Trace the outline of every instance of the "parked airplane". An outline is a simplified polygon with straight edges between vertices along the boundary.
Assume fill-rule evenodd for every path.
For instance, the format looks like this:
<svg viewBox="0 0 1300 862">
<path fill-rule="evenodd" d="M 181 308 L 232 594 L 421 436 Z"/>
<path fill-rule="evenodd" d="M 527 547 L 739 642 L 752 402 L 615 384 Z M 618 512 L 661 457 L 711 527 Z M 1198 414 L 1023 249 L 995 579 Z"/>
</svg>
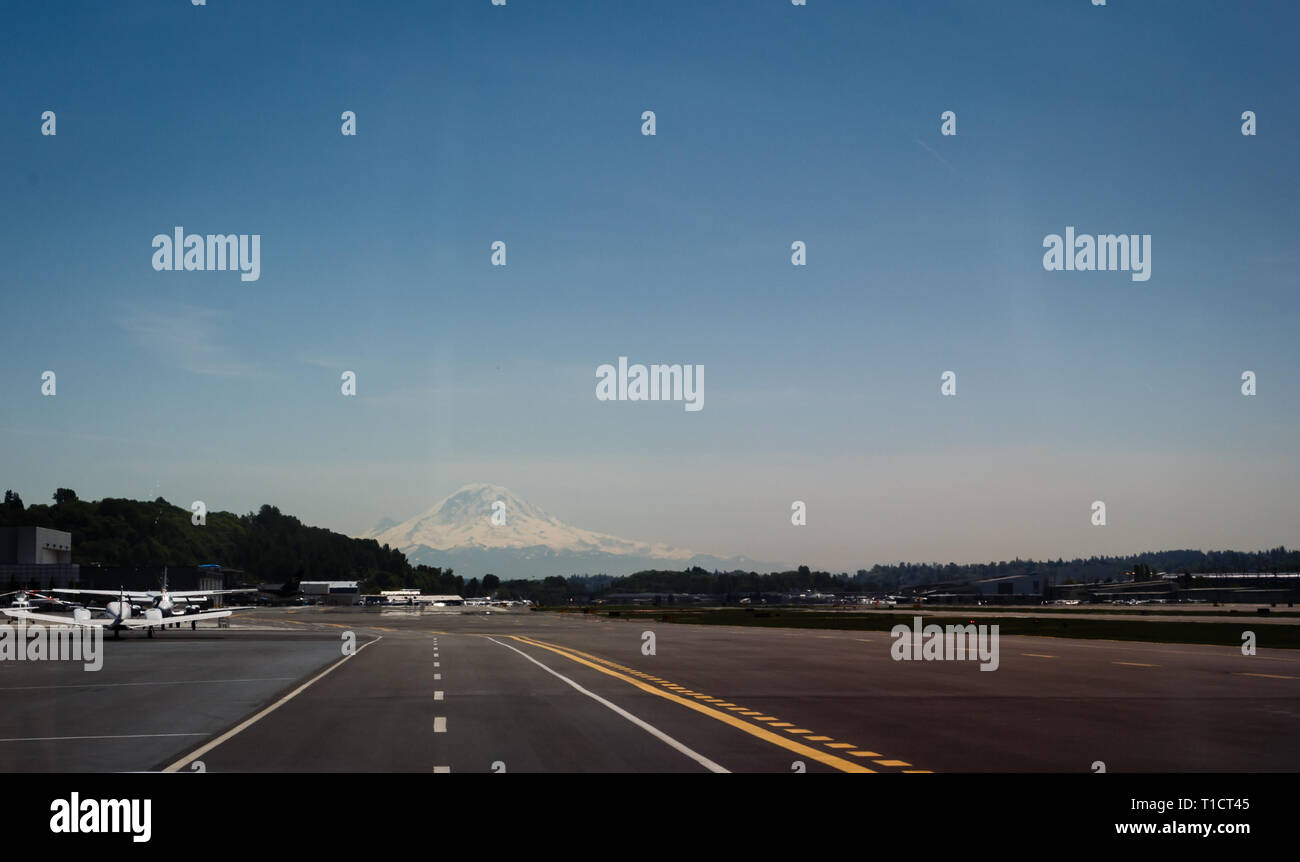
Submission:
<svg viewBox="0 0 1300 862">
<path fill-rule="evenodd" d="M 65 609 L 80 606 L 75 603 L 45 595 L 33 590 L 17 590 L 8 593 L 0 594 L 0 598 L 5 598 L 9 596 L 16 596 L 11 605 L 12 608 L 29 610 L 54 608 Z"/>
<path fill-rule="evenodd" d="M 183 615 L 189 617 L 201 611 L 200 604 L 208 602 L 208 596 L 256 592 L 256 588 L 244 588 L 225 590 L 199 591 L 169 591 L 166 568 L 164 568 L 161 589 L 142 591 L 116 591 L 73 589 L 53 589 L 48 592 L 82 595 L 114 597 L 129 600 L 134 611 L 159 610 L 164 617 Z"/>
<path fill-rule="evenodd" d="M 3 609 L 6 615 L 20 619 L 85 627 L 104 626 L 118 637 L 123 629 L 147 629 L 149 638 L 154 636 L 154 629 L 189 621 L 193 630 L 197 628 L 197 622 L 231 616 L 234 610 L 242 610 L 246 608 L 235 608 L 204 612 L 190 604 L 206 601 L 210 595 L 256 591 L 252 588 L 231 590 L 170 592 L 165 586 L 161 591 L 117 591 L 60 589 L 53 592 L 116 597 L 117 601 L 110 601 L 101 609 L 107 616 L 93 617 L 92 609 L 81 607 L 74 608 L 72 617 L 38 614 L 23 608 Z"/>
</svg>

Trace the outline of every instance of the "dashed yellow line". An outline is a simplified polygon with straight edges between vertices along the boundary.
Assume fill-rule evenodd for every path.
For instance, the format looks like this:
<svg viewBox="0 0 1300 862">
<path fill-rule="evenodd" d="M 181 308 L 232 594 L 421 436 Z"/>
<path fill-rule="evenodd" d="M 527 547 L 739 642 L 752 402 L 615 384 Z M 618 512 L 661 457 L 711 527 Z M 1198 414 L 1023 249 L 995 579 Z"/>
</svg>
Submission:
<svg viewBox="0 0 1300 862">
<path fill-rule="evenodd" d="M 756 717 L 753 720 L 768 722 L 770 727 L 784 729 L 787 733 L 800 735 L 813 733 L 805 728 L 794 728 L 791 722 L 779 722 L 775 716 L 766 716 L 733 703 L 701 694 L 653 676 L 645 672 L 572 648 L 540 641 L 533 638 L 515 638 L 565 654 L 571 653 L 626 674 L 630 674 L 643 680 L 656 680 L 664 687 L 674 690 L 678 694 L 688 694 L 727 709 L 740 715 Z M 805 741 L 821 742 L 828 748 L 837 750 L 858 748 L 852 743 L 833 743 L 833 738 L 824 736 L 806 736 Z M 880 753 L 864 751 L 853 751 L 848 753 L 856 756 L 881 758 Z M 876 760 L 879 764 L 910 766 L 908 762 Z M 923 773 L 931 771 L 913 769 L 904 771 Z"/>
<path fill-rule="evenodd" d="M 864 766 L 794 740 L 788 739 L 773 733 L 769 730 L 694 700 L 685 698 L 640 681 L 634 677 L 602 666 L 596 661 L 590 661 L 564 648 L 536 641 L 520 636 L 511 636 L 516 640 L 550 651 L 598 671 L 622 680 L 642 690 L 672 701 L 729 725 L 758 738 L 803 756 L 845 772 L 870 773 L 875 771 Z"/>
<path fill-rule="evenodd" d="M 1034 657 L 1047 658 L 1051 659 L 1054 658 L 1058 658 L 1058 656 L 1045 654 L 1027 653 L 1021 653 L 1022 656 Z"/>
<path fill-rule="evenodd" d="M 1241 675 L 1253 677 L 1276 679 L 1300 679 L 1300 677 L 1281 675 L 1268 674 L 1244 672 L 1234 672 L 1234 675 Z"/>
<path fill-rule="evenodd" d="M 1157 667 L 1159 665 L 1142 663 L 1118 661 L 1111 661 L 1112 664 L 1137 667 Z"/>
</svg>

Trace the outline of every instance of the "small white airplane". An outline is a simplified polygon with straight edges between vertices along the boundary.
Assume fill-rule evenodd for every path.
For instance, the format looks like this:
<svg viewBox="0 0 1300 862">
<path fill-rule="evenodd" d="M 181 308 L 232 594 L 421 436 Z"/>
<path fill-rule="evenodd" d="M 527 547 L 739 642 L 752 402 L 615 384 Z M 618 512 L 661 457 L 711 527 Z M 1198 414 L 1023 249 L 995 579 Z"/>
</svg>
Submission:
<svg viewBox="0 0 1300 862">
<path fill-rule="evenodd" d="M 109 601 L 102 610 L 107 614 L 103 617 L 94 617 L 91 609 L 82 607 L 74 608 L 72 617 L 35 613 L 21 607 L 2 610 L 6 615 L 19 619 L 86 627 L 104 626 L 117 637 L 123 629 L 133 630 L 147 629 L 148 637 L 153 638 L 154 629 L 189 621 L 193 630 L 197 628 L 197 622 L 232 616 L 233 610 L 242 610 L 246 608 L 233 608 L 211 611 L 192 610 L 190 604 L 206 601 L 208 596 L 215 595 L 257 591 L 253 588 L 229 590 L 171 592 L 165 587 L 159 591 L 119 591 L 59 589 L 50 592 L 116 597 L 116 601 Z M 141 612 L 136 603 L 147 606 Z"/>
<path fill-rule="evenodd" d="M 38 591 L 22 589 L 0 595 L 0 599 L 15 596 L 11 607 L 17 609 L 35 610 L 52 606 L 59 608 L 69 608 L 77 606 L 76 603 L 44 595 Z"/>
</svg>

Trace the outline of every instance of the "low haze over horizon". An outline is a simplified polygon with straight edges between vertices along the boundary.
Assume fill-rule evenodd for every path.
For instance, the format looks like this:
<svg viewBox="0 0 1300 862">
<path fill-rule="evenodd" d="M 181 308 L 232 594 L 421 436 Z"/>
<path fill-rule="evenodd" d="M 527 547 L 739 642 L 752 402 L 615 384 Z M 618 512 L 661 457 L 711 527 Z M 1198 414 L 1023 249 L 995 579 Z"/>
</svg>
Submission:
<svg viewBox="0 0 1300 862">
<path fill-rule="evenodd" d="M 878 563 L 1056 559 L 1186 548 L 1256 550 L 1298 543 L 1300 311 L 1294 39 L 1300 10 L 1291 4 L 938 2 L 923 22 L 888 4 L 680 3 L 669 16 L 652 4 L 508 4 L 508 13 L 484 3 L 391 3 L 344 15 L 334 5 L 14 3 L 0 38 L 0 144 L 6 345 L 0 356 L 0 483 L 34 505 L 64 486 L 85 498 L 155 498 L 242 513 L 268 503 L 311 524 L 359 536 L 386 518 L 401 523 L 471 483 L 495 483 L 578 529 L 698 552 L 851 572 Z M 673 401 L 598 401 L 597 368 L 620 360 L 704 366 L 702 410 Z M 1150 276 L 1044 269 L 1044 238 L 1065 233 L 1150 235 Z M 156 271 L 153 238 L 183 233 L 260 235 L 260 273 Z M 491 265 L 493 242 L 508 243 L 508 265 Z M 806 242 L 807 266 L 790 265 L 794 241 Z M 57 135 L 42 135 L 42 112 L 57 113 Z M 340 134 L 342 112 L 355 111 L 356 135 Z M 1244 110 L 1258 116 L 1258 134 L 1241 134 Z M 956 395 L 941 395 L 941 374 L 956 372 Z M 57 395 L 42 395 L 44 371 L 57 372 Z M 952 110 L 958 134 L 941 135 L 941 113 Z M 791 524 L 793 502 L 806 503 L 807 525 Z M 656 134 L 642 135 L 643 111 L 656 112 Z M 356 373 L 356 396 L 340 392 L 345 371 Z M 1243 372 L 1257 375 L 1257 394 L 1243 395 Z M 1090 521 L 1097 500 L 1106 502 L 1106 526 Z"/>
</svg>

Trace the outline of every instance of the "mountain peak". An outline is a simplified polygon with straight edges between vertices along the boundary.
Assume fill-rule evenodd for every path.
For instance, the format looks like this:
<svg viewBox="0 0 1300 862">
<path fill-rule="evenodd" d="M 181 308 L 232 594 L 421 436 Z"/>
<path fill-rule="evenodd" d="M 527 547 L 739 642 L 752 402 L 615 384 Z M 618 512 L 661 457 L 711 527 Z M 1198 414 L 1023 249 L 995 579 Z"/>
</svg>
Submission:
<svg viewBox="0 0 1300 862">
<path fill-rule="evenodd" d="M 427 510 L 401 523 L 368 531 L 362 538 L 372 538 L 408 553 L 420 548 L 441 551 L 469 548 L 528 548 L 558 551 L 653 555 L 673 559 L 685 559 L 691 556 L 690 551 L 625 539 L 571 526 L 500 485 L 488 483 L 472 483 L 462 487 Z"/>
<path fill-rule="evenodd" d="M 530 577 L 586 571 L 624 574 L 657 566 L 676 568 L 701 563 L 749 562 L 737 557 L 730 561 L 698 556 L 689 550 L 627 539 L 571 526 L 500 485 L 488 483 L 466 484 L 425 511 L 401 523 L 375 528 L 362 535 L 404 552 L 412 562 L 463 568 L 468 564 L 506 577 L 519 576 Z"/>
</svg>

